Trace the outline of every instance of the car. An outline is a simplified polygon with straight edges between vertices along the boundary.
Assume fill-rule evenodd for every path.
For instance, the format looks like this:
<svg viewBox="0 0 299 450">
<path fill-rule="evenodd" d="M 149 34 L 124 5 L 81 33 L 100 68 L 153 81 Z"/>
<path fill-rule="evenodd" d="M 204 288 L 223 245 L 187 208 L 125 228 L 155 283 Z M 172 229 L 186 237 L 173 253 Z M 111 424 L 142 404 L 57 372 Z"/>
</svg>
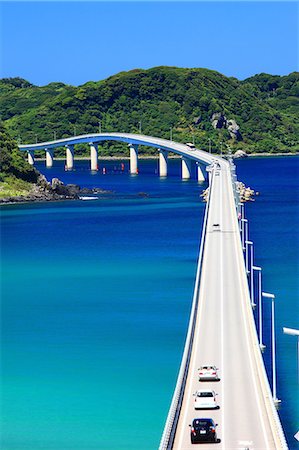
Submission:
<svg viewBox="0 0 299 450">
<path fill-rule="evenodd" d="M 185 143 L 187 144 L 184 144 L 188 146 L 190 150 L 196 150 L 196 148 L 194 144 L 189 142 Z"/>
<path fill-rule="evenodd" d="M 192 444 L 202 442 L 218 442 L 217 437 L 216 428 L 218 425 L 210 418 L 194 418 L 190 427 L 190 436 Z"/>
<path fill-rule="evenodd" d="M 215 365 L 203 365 L 198 369 L 199 371 L 199 381 L 207 381 L 205 380 L 214 381 L 219 381 L 218 370 Z"/>
<path fill-rule="evenodd" d="M 209 389 L 205 389 L 207 390 L 200 390 L 196 391 L 193 395 L 195 396 L 194 403 L 194 408 L 197 409 L 219 409 L 216 399 L 217 394 L 213 390 Z"/>
<path fill-rule="evenodd" d="M 219 232 L 221 231 L 220 224 L 218 223 L 213 223 L 213 226 L 212 231 L 215 232 Z"/>
</svg>

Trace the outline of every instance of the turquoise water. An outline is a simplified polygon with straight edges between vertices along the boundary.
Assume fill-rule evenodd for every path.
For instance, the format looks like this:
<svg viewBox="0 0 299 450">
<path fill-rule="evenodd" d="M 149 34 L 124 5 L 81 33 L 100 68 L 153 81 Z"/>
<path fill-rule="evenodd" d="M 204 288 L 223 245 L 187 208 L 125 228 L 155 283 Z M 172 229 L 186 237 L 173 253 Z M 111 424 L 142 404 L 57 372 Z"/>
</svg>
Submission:
<svg viewBox="0 0 299 450">
<path fill-rule="evenodd" d="M 103 200 L 66 202 L 2 207 L 2 255 L 2 446 L 2 450 L 131 449 L 157 449 L 176 381 L 186 333 L 192 298 L 204 206 L 199 197 L 202 187 L 194 180 L 184 182 L 179 179 L 179 161 L 170 161 L 170 177 L 162 181 L 155 175 L 157 161 L 140 162 L 140 175 L 133 177 L 120 171 L 117 162 L 103 162 L 109 174 L 91 174 L 87 161 L 77 162 L 75 172 L 64 172 L 62 162 L 56 162 L 52 169 L 41 168 L 48 178 L 57 176 L 67 182 L 74 182 L 84 186 L 99 186 L 116 192 Z M 295 340 L 281 333 L 282 326 L 298 328 L 298 248 L 298 192 L 297 188 L 298 158 L 268 158 L 238 161 L 238 177 L 261 192 L 256 202 L 247 206 L 247 215 L 250 220 L 250 236 L 255 242 L 256 264 L 263 266 L 263 289 L 277 295 L 278 396 L 283 400 L 280 414 L 291 448 L 298 448 L 292 436 L 299 427 L 299 409 L 294 392 L 298 393 Z M 269 311 L 265 308 L 265 340 L 268 346 L 265 358 L 269 370 Z M 149 197 L 139 196 L 140 192 L 147 193 Z"/>
</svg>

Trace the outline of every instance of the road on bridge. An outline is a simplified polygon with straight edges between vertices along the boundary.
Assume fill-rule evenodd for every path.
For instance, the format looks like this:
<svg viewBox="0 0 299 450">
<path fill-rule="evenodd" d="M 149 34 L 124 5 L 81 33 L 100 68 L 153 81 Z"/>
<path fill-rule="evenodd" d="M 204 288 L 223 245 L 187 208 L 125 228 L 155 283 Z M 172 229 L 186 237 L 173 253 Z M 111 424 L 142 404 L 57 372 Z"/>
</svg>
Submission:
<svg viewBox="0 0 299 450">
<path fill-rule="evenodd" d="M 184 395 L 173 447 L 178 450 L 190 449 L 196 447 L 190 440 L 190 425 L 194 418 L 211 418 L 218 424 L 217 431 L 219 442 L 215 444 L 202 444 L 199 448 L 220 448 L 224 450 L 235 449 L 276 449 L 269 417 L 260 387 L 256 361 L 253 355 L 253 345 L 252 332 L 249 328 L 248 314 L 251 315 L 249 295 L 238 226 L 228 165 L 223 163 L 219 169 L 213 171 L 210 198 L 209 212 L 207 222 L 205 247 L 203 256 L 201 282 L 199 292 L 199 304 L 192 353 Z M 216 410 L 194 410 L 194 392 L 204 388 L 212 389 L 218 394 L 217 399 L 220 409 Z M 198 378 L 198 367 L 208 364 L 219 368 L 220 381 L 216 382 L 211 381 L 200 382 Z"/>
</svg>

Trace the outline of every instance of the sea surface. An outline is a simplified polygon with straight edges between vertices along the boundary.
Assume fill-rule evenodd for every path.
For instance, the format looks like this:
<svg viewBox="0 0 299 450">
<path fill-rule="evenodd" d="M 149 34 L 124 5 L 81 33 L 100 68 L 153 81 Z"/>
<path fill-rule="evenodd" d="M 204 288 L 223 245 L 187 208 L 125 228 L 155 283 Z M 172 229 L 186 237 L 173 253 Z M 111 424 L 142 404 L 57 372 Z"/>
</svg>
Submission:
<svg viewBox="0 0 299 450">
<path fill-rule="evenodd" d="M 123 172 L 119 161 L 101 161 L 99 173 L 91 174 L 88 161 L 76 161 L 76 170 L 65 173 L 63 161 L 55 161 L 53 169 L 46 169 L 41 161 L 36 166 L 49 178 L 58 177 L 65 182 L 88 187 L 100 187 L 113 191 L 102 198 L 90 201 L 72 201 L 3 206 L 1 212 L 2 377 L 2 425 L 1 450 L 123 450 L 154 450 L 158 447 L 174 388 L 184 345 L 192 299 L 204 208 L 200 194 L 207 184 L 180 180 L 180 160 L 170 160 L 169 177 L 161 180 L 157 175 L 157 160 L 140 160 L 139 176 L 129 176 L 127 160 Z M 255 263 L 263 268 L 263 290 L 276 294 L 277 393 L 282 402 L 279 412 L 290 449 L 299 449 L 293 436 L 299 429 L 297 338 L 283 334 L 282 327 L 299 328 L 298 298 L 299 287 L 298 252 L 299 236 L 298 187 L 299 157 L 267 157 L 236 161 L 238 178 L 260 193 L 255 202 L 246 204 L 246 215 L 249 220 L 250 238 L 254 241 Z M 270 304 L 265 304 L 264 331 L 266 365 L 271 379 Z"/>
</svg>

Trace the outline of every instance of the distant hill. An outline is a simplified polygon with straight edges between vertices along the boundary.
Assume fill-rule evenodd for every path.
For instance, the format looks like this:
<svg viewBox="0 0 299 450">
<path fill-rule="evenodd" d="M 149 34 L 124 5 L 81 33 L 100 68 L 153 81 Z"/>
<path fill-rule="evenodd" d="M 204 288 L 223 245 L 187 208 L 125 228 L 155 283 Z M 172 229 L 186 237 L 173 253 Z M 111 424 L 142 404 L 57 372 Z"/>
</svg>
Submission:
<svg viewBox="0 0 299 450">
<path fill-rule="evenodd" d="M 234 149 L 244 149 L 248 152 L 295 152 L 299 150 L 299 73 L 295 72 L 285 76 L 277 76 L 266 74 L 256 75 L 243 81 L 227 77 L 215 71 L 204 69 L 189 69 L 170 67 L 157 67 L 147 70 L 137 69 L 112 76 L 102 81 L 95 82 L 91 81 L 81 86 L 76 87 L 59 83 L 51 83 L 46 86 L 38 87 L 20 78 L 8 78 L 0 80 L 0 91 L 1 117 L 10 133 L 16 139 L 21 138 L 22 143 L 52 140 L 55 132 L 57 138 L 98 131 L 100 120 L 102 131 L 138 132 L 141 121 L 142 133 L 159 137 L 169 138 L 171 128 L 174 141 L 185 142 L 194 139 L 197 147 L 208 149 L 209 138 L 215 151 L 220 149 L 220 142 L 227 143 Z M 125 150 L 124 144 L 104 143 L 105 153 L 112 153 L 116 146 L 120 152 Z"/>
</svg>

